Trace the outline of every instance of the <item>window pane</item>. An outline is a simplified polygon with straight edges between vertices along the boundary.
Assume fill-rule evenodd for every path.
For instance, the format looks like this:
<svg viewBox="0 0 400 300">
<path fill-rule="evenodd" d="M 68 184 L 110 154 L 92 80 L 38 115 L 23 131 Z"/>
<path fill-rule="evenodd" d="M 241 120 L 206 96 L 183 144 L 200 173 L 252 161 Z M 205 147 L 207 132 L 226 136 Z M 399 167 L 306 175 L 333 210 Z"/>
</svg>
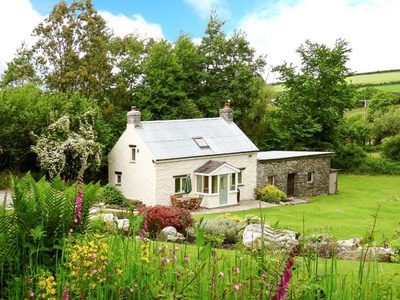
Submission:
<svg viewBox="0 0 400 300">
<path fill-rule="evenodd" d="M 230 189 L 231 191 L 235 190 L 236 182 L 236 174 L 232 173 L 234 174 L 231 174 L 231 182 Z"/>
<path fill-rule="evenodd" d="M 204 176 L 204 191 L 202 192 L 206 193 L 209 193 L 209 176 Z"/>
<path fill-rule="evenodd" d="M 243 174 L 241 173 L 244 171 L 239 171 L 238 176 L 238 184 L 242 184 L 243 180 L 242 182 L 242 179 Z"/>
<path fill-rule="evenodd" d="M 217 193 L 218 191 L 218 176 L 212 176 L 212 193 Z"/>
<path fill-rule="evenodd" d="M 203 192 L 203 188 L 202 179 L 203 176 L 199 175 L 197 175 L 197 192 L 203 193 L 201 192 Z"/>
<path fill-rule="evenodd" d="M 181 177 L 181 192 L 184 192 L 185 187 L 186 183 L 186 177 Z"/>
<path fill-rule="evenodd" d="M 132 148 L 131 149 L 131 160 L 134 161 L 136 160 L 136 148 L 134 147 Z"/>
<path fill-rule="evenodd" d="M 180 191 L 180 178 L 178 177 L 179 178 L 175 178 L 175 193 L 179 193 Z"/>
<path fill-rule="evenodd" d="M 121 175 L 118 174 L 117 177 L 117 183 L 120 184 L 121 182 Z"/>
</svg>

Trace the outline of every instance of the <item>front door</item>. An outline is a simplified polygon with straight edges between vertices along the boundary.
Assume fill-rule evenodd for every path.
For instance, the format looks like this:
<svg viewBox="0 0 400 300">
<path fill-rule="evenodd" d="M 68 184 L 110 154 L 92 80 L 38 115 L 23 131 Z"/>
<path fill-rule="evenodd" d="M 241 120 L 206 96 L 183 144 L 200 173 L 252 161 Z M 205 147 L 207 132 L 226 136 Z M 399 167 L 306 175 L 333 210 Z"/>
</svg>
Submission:
<svg viewBox="0 0 400 300">
<path fill-rule="evenodd" d="M 224 174 L 226 175 L 220 175 L 219 180 L 219 204 L 222 205 L 227 204 L 228 202 L 228 175 Z"/>
<path fill-rule="evenodd" d="M 288 174 L 287 181 L 287 196 L 290 197 L 294 196 L 295 186 L 295 174 Z"/>
</svg>

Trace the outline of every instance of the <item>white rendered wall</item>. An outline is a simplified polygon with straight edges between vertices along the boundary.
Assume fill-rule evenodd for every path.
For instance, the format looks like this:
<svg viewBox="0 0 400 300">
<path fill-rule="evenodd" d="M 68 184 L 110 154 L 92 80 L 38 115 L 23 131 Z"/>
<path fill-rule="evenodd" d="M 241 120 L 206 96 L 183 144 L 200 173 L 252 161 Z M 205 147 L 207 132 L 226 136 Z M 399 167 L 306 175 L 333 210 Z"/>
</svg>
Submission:
<svg viewBox="0 0 400 300">
<path fill-rule="evenodd" d="M 189 195 L 195 195 L 196 185 L 196 180 L 193 172 L 209 160 L 224 161 L 237 168 L 245 168 L 243 171 L 243 185 L 239 185 L 241 200 L 250 199 L 254 199 L 253 192 L 256 186 L 257 166 L 257 157 L 256 153 L 252 153 L 248 154 L 235 154 L 227 156 L 223 156 L 179 159 L 179 160 L 160 161 L 156 163 L 156 200 L 157 204 L 168 205 L 170 204 L 170 195 L 173 195 L 175 190 L 174 180 L 173 176 L 189 174 L 191 175 L 193 191 Z M 211 208 L 219 206 L 219 196 L 204 196 L 202 206 Z M 237 203 L 237 193 L 236 192 L 228 192 L 228 205 L 235 204 Z"/>
<path fill-rule="evenodd" d="M 155 205 L 155 165 L 153 162 L 154 158 L 148 148 L 137 133 L 136 131 L 141 129 L 129 124 L 126 129 L 108 155 L 108 176 L 110 185 L 115 185 L 119 188 L 127 199 L 143 201 L 142 202 L 147 205 Z M 128 145 L 136 145 L 136 162 L 131 162 L 131 149 Z M 116 185 L 116 171 L 118 172 L 122 172 L 122 180 L 121 185 Z"/>
</svg>

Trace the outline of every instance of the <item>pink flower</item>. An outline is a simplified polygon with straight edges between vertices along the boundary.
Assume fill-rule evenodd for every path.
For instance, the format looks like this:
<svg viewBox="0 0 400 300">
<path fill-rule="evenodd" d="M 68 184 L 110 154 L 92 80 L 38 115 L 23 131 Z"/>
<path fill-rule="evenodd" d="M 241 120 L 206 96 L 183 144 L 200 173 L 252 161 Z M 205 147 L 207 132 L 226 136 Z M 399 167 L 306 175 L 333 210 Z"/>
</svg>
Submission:
<svg viewBox="0 0 400 300">
<path fill-rule="evenodd" d="M 70 228 L 69 231 L 71 233 L 73 233 L 74 229 L 73 231 L 73 228 Z"/>
<path fill-rule="evenodd" d="M 179 249 L 179 247 L 177 246 L 175 246 L 174 251 L 178 251 Z"/>
<path fill-rule="evenodd" d="M 219 277 L 224 277 L 225 273 L 224 275 L 224 272 L 221 271 L 219 274 Z"/>
<path fill-rule="evenodd" d="M 96 253 L 93 253 L 91 257 L 89 258 L 93 260 L 96 258 Z"/>
<path fill-rule="evenodd" d="M 289 283 L 292 276 L 291 267 L 293 266 L 294 262 L 293 257 L 295 256 L 294 253 L 291 253 L 291 257 L 292 256 L 288 261 L 286 265 L 286 267 L 284 273 L 282 274 L 280 286 L 273 299 L 274 300 L 279 300 L 284 298 L 287 297 L 286 289 Z"/>
<path fill-rule="evenodd" d="M 99 271 L 97 269 L 93 269 L 92 272 L 93 273 L 95 274 Z"/>
<path fill-rule="evenodd" d="M 239 290 L 241 286 L 241 284 L 238 284 L 234 285 L 234 287 L 235 291 Z"/>
<path fill-rule="evenodd" d="M 31 291 L 29 295 L 30 297 L 34 297 L 34 295 L 35 295 L 33 291 Z"/>
<path fill-rule="evenodd" d="M 190 258 L 189 257 L 185 257 L 184 261 L 187 263 L 190 262 Z"/>
<path fill-rule="evenodd" d="M 65 288 L 62 294 L 62 296 L 65 300 L 69 300 L 69 289 L 67 288 Z"/>
<path fill-rule="evenodd" d="M 162 245 L 161 247 L 160 245 L 158 248 L 159 251 L 162 251 L 163 249 Z"/>
</svg>

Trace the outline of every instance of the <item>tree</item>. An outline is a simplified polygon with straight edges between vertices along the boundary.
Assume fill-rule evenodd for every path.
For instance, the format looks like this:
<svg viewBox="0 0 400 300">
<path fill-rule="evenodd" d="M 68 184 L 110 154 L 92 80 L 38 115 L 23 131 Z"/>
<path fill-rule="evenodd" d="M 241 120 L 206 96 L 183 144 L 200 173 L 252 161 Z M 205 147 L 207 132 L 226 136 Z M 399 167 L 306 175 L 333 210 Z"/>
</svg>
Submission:
<svg viewBox="0 0 400 300">
<path fill-rule="evenodd" d="M 298 149 L 317 149 L 321 150 L 332 149 L 337 141 L 337 127 L 343 118 L 344 111 L 354 105 L 354 89 L 345 79 L 352 74 L 346 66 L 348 56 L 351 51 L 346 41 L 338 39 L 332 49 L 323 44 L 313 43 L 308 40 L 298 48 L 297 52 L 301 58 L 301 67 L 299 72 L 290 64 L 285 63 L 272 69 L 279 73 L 285 87 L 286 91 L 279 101 L 281 126 L 288 132 L 285 148 Z"/>
<path fill-rule="evenodd" d="M 139 102 L 143 115 L 151 119 L 168 119 L 191 118 L 200 116 L 200 113 L 193 101 L 187 97 L 184 87 L 186 83 L 182 78 L 182 67 L 171 44 L 167 40 L 162 40 L 152 46 L 144 66 L 145 70 L 143 81 L 143 89 L 138 92 Z"/>
<path fill-rule="evenodd" d="M 257 99 L 259 90 L 259 85 L 257 80 L 261 75 L 266 62 L 264 56 L 256 57 L 254 50 L 246 39 L 246 35 L 240 31 L 235 31 L 232 37 L 228 38 L 222 30 L 224 23 L 218 19 L 217 15 L 213 11 L 205 31 L 205 35 L 202 39 L 199 49 L 203 57 L 203 68 L 204 74 L 202 84 L 204 88 L 198 101 L 198 106 L 207 117 L 216 116 L 223 103 L 230 99 L 235 111 L 235 121 L 240 127 L 244 127 L 248 120 L 248 111 Z"/>
<path fill-rule="evenodd" d="M 55 6 L 47 18 L 34 29 L 33 35 L 38 39 L 33 48 L 34 58 L 40 73 L 44 78 L 44 82 L 48 89 L 72 94 L 77 91 L 89 99 L 91 97 L 102 101 L 106 96 L 111 84 L 112 74 L 112 68 L 108 52 L 108 44 L 111 35 L 104 20 L 93 7 L 91 0 L 74 1 L 70 5 L 64 0 Z"/>
<path fill-rule="evenodd" d="M 17 50 L 16 57 L 12 61 L 7 63 L 7 68 L 1 78 L 0 87 L 12 87 L 21 86 L 30 82 L 35 84 L 39 83 L 39 78 L 36 74 L 32 59 L 32 53 L 25 43 L 22 43 L 21 47 Z"/>
</svg>

